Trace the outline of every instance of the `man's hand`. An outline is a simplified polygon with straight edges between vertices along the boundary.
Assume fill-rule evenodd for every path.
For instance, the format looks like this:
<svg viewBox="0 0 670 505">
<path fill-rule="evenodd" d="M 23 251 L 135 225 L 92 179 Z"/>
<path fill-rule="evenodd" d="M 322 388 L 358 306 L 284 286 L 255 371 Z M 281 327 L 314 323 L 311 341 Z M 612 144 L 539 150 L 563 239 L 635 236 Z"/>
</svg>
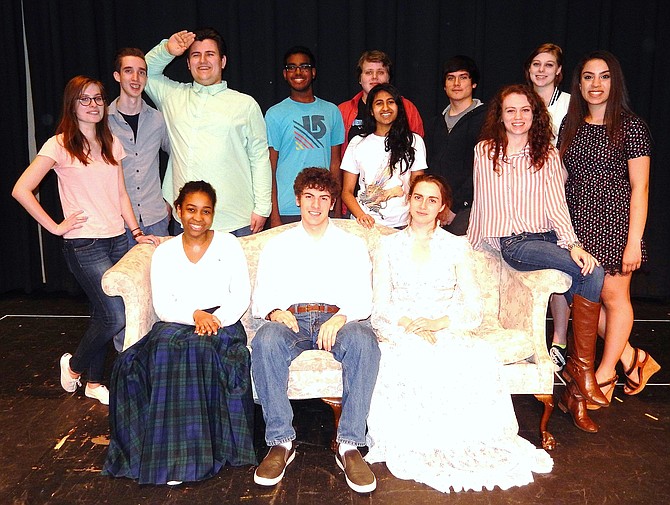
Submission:
<svg viewBox="0 0 670 505">
<path fill-rule="evenodd" d="M 221 321 L 214 315 L 202 310 L 196 310 L 193 315 L 195 324 L 195 333 L 201 336 L 207 335 L 210 336 L 217 333 L 219 328 L 221 327 Z"/>
<path fill-rule="evenodd" d="M 264 226 L 267 219 L 266 217 L 260 216 L 252 212 L 251 216 L 250 225 L 251 233 L 254 234 L 262 231 Z"/>
<path fill-rule="evenodd" d="M 275 310 L 270 317 L 270 321 L 275 322 L 281 323 L 290 328 L 293 332 L 298 333 L 299 331 L 299 327 L 296 319 L 294 314 L 289 311 L 279 310 Z"/>
<path fill-rule="evenodd" d="M 180 56 L 186 52 L 189 47 L 195 40 L 195 34 L 186 30 L 182 30 L 174 34 L 168 39 L 167 44 L 167 49 L 170 54 L 174 56 Z"/>
<path fill-rule="evenodd" d="M 336 340 L 337 333 L 344 325 L 346 322 L 346 316 L 337 314 L 321 325 L 317 339 L 317 347 L 330 352 Z"/>
</svg>

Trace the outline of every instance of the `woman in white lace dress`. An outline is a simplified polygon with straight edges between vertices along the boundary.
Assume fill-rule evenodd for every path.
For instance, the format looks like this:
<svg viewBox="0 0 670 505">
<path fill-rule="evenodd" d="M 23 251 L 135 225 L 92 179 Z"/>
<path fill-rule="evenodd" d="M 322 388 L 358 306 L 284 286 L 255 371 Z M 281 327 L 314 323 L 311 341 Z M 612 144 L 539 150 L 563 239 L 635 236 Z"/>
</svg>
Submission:
<svg viewBox="0 0 670 505">
<path fill-rule="evenodd" d="M 382 238 L 375 264 L 372 323 L 379 338 L 382 357 L 368 421 L 370 450 L 366 457 L 368 462 L 384 462 L 396 477 L 425 483 L 443 492 L 499 487 L 504 489 L 533 482 L 532 472 L 548 473 L 554 465 L 549 455 L 518 436 L 518 426 L 508 390 L 501 376 L 501 366 L 492 347 L 471 333 L 481 322 L 482 310 L 478 288 L 472 269 L 472 250 L 466 239 L 452 235 L 438 226 L 450 203 L 449 189 L 437 176 L 421 175 L 414 180 L 409 190 L 410 224 L 404 231 Z"/>
</svg>

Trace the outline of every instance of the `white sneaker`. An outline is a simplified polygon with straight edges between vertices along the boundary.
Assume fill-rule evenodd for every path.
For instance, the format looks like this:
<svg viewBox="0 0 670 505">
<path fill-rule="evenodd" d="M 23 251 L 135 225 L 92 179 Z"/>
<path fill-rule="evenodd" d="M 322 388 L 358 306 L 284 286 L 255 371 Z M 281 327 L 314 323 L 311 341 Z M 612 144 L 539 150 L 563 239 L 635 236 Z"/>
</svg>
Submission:
<svg viewBox="0 0 670 505">
<path fill-rule="evenodd" d="M 95 388 L 91 388 L 87 383 L 85 390 L 85 396 L 94 399 L 98 400 L 101 404 L 105 405 L 109 405 L 109 391 L 104 385 L 100 385 Z"/>
<path fill-rule="evenodd" d="M 69 364 L 72 356 L 70 353 L 66 353 L 61 356 L 60 361 L 60 379 L 61 385 L 66 392 L 71 393 L 76 391 L 77 387 L 81 386 L 80 378 L 72 378 L 70 372 L 70 368 Z"/>
<path fill-rule="evenodd" d="M 166 485 L 167 484 L 169 486 L 177 486 L 182 484 L 182 481 L 172 480 L 171 481 L 167 481 Z"/>
</svg>

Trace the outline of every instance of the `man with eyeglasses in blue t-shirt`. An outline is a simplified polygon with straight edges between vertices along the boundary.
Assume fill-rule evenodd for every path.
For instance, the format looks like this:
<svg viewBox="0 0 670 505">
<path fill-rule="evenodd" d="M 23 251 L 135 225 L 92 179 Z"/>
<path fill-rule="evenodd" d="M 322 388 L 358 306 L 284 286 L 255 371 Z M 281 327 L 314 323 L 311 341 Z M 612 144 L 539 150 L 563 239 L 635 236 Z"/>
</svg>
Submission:
<svg viewBox="0 0 670 505">
<path fill-rule="evenodd" d="M 287 51 L 284 57 L 283 76 L 290 88 L 290 96 L 269 109 L 265 116 L 273 181 L 272 192 L 272 210 L 270 216 L 270 227 L 300 220 L 300 210 L 297 206 L 293 189 L 293 184 L 298 173 L 305 167 L 319 167 L 329 169 L 341 185 L 340 167 L 341 157 L 341 146 L 344 141 L 344 127 L 341 115 L 336 105 L 314 96 L 313 89 L 313 82 L 316 78 L 316 63 L 314 55 L 308 48 L 301 46 L 294 46 Z M 340 217 L 339 206 L 335 206 L 334 217 Z"/>
</svg>

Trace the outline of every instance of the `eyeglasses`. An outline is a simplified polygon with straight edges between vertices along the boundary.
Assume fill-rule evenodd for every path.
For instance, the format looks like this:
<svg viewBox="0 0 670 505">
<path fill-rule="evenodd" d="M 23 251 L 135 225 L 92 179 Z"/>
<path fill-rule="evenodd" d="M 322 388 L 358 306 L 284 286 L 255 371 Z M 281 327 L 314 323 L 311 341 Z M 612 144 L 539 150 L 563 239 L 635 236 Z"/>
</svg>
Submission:
<svg viewBox="0 0 670 505">
<path fill-rule="evenodd" d="M 313 65 L 308 63 L 304 63 L 299 65 L 292 64 L 288 64 L 284 66 L 285 70 L 289 72 L 293 72 L 299 69 L 304 71 L 308 71 L 313 68 Z"/>
<path fill-rule="evenodd" d="M 90 105 L 92 101 L 94 101 L 96 105 L 101 106 L 105 105 L 105 103 L 104 99 L 101 95 L 97 95 L 93 97 L 87 96 L 85 95 L 80 97 L 79 96 L 78 101 L 84 106 L 88 106 Z"/>
</svg>

